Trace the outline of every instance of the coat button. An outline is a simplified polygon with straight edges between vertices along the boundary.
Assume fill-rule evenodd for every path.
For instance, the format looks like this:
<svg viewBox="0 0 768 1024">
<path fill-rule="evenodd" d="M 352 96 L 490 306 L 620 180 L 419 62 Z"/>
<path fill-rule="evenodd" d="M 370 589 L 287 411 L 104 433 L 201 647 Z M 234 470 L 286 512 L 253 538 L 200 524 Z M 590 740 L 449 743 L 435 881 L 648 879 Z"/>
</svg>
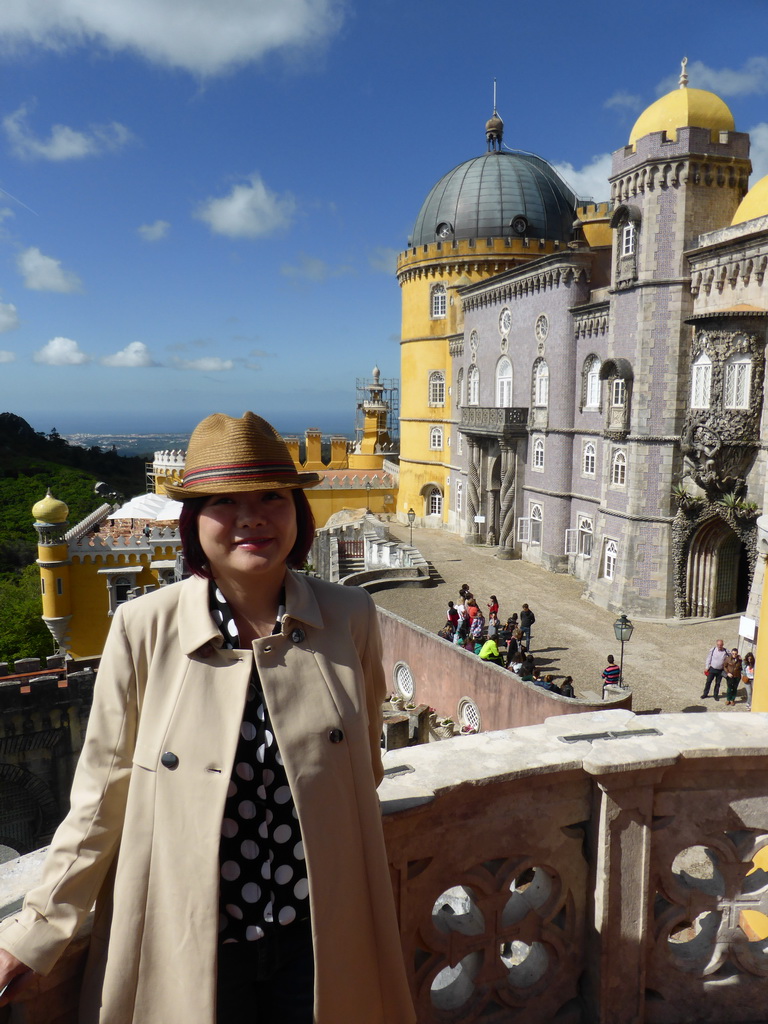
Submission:
<svg viewBox="0 0 768 1024">
<path fill-rule="evenodd" d="M 341 729 L 334 728 L 329 731 L 329 741 L 335 744 L 342 742 L 344 735 Z"/>
<path fill-rule="evenodd" d="M 305 632 L 299 628 L 295 628 L 290 635 L 292 642 L 296 644 L 303 642 L 305 638 Z"/>
<path fill-rule="evenodd" d="M 179 764 L 179 758 L 174 752 L 167 751 L 162 754 L 160 761 L 162 765 L 170 770 L 175 770 Z"/>
</svg>

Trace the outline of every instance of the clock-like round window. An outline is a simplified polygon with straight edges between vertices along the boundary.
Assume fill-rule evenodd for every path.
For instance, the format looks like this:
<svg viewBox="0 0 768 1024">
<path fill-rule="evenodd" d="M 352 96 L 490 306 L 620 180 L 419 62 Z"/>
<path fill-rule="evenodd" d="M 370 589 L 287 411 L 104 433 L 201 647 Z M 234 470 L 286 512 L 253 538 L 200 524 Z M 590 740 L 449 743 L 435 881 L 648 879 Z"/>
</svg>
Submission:
<svg viewBox="0 0 768 1024">
<path fill-rule="evenodd" d="M 508 334 L 511 327 L 511 321 L 512 319 L 510 309 L 506 306 L 501 312 L 499 318 L 499 327 L 500 333 L 504 336 Z"/>
<path fill-rule="evenodd" d="M 542 341 L 546 340 L 549 332 L 549 322 L 546 314 L 540 314 L 536 321 L 534 330 L 537 340 Z"/>
</svg>

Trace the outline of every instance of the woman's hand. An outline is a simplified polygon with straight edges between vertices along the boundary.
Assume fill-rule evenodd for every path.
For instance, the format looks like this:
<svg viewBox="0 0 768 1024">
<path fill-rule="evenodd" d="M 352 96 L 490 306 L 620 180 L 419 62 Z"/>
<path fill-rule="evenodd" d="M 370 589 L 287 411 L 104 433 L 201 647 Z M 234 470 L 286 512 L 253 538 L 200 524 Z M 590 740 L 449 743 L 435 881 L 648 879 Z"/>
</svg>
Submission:
<svg viewBox="0 0 768 1024">
<path fill-rule="evenodd" d="M 31 982 L 34 972 L 23 963 L 7 951 L 0 949 L 0 994 L 0 1007 L 4 1006 L 13 999 Z"/>
</svg>

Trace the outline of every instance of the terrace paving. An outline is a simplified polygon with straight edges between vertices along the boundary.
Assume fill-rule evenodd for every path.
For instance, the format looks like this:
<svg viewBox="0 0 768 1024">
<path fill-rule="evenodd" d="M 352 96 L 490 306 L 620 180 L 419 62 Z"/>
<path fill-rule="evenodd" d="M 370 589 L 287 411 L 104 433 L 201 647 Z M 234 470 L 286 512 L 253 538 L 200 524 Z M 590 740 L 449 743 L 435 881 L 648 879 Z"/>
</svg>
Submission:
<svg viewBox="0 0 768 1024">
<path fill-rule="evenodd" d="M 620 647 L 612 630 L 617 614 L 598 607 L 583 598 L 583 583 L 569 575 L 552 573 L 522 560 L 506 561 L 495 558 L 493 548 L 466 545 L 460 538 L 439 530 L 413 528 L 413 545 L 436 570 L 438 585 L 427 588 L 396 587 L 373 594 L 376 604 L 436 633 L 445 623 L 447 600 L 458 602 L 458 589 L 466 581 L 484 613 L 492 593 L 498 597 L 502 622 L 526 601 L 537 616 L 533 631 L 532 653 L 543 674 L 552 673 L 556 681 L 569 674 L 573 676 L 576 693 L 601 690 L 601 673 L 610 652 L 619 661 Z M 698 619 L 663 621 L 632 619 L 635 629 L 630 642 L 625 645 L 624 678 L 633 691 L 633 709 L 636 713 L 671 712 L 742 713 L 746 711 L 742 686 L 735 707 L 726 707 L 723 684 L 719 702 L 702 698 L 705 656 L 720 636 L 730 648 L 738 643 L 739 614 L 712 620 Z M 389 528 L 394 539 L 409 543 L 409 527 L 391 523 Z"/>
</svg>

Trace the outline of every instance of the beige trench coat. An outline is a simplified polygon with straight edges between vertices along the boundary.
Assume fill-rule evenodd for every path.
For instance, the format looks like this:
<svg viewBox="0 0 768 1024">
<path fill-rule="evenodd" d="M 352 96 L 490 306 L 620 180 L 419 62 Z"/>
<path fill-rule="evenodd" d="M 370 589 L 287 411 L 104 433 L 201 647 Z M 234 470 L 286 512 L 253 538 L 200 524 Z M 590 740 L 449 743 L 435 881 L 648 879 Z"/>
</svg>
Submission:
<svg viewBox="0 0 768 1024">
<path fill-rule="evenodd" d="M 122 606 L 117 613 L 102 658 L 87 735 L 75 777 L 71 811 L 58 830 L 47 859 L 41 886 L 29 894 L 20 915 L 0 925 L 0 945 L 42 974 L 49 971 L 95 903 L 96 911 L 81 1009 L 81 1024 L 214 1024 L 220 825 L 254 656 L 300 819 L 308 868 L 316 967 L 315 1020 L 321 1024 L 407 1024 L 416 1020 L 406 982 L 375 787 L 381 779 L 380 706 L 385 690 L 375 607 L 367 594 L 289 572 L 286 579 L 286 615 L 281 634 L 256 640 L 252 652 L 222 650 L 220 634 L 208 611 L 207 582 L 194 577 Z M 175 771 L 163 766 L 160 756 L 169 750 L 179 757 Z M 330 732 L 341 729 L 344 739 L 332 743 Z"/>
</svg>

